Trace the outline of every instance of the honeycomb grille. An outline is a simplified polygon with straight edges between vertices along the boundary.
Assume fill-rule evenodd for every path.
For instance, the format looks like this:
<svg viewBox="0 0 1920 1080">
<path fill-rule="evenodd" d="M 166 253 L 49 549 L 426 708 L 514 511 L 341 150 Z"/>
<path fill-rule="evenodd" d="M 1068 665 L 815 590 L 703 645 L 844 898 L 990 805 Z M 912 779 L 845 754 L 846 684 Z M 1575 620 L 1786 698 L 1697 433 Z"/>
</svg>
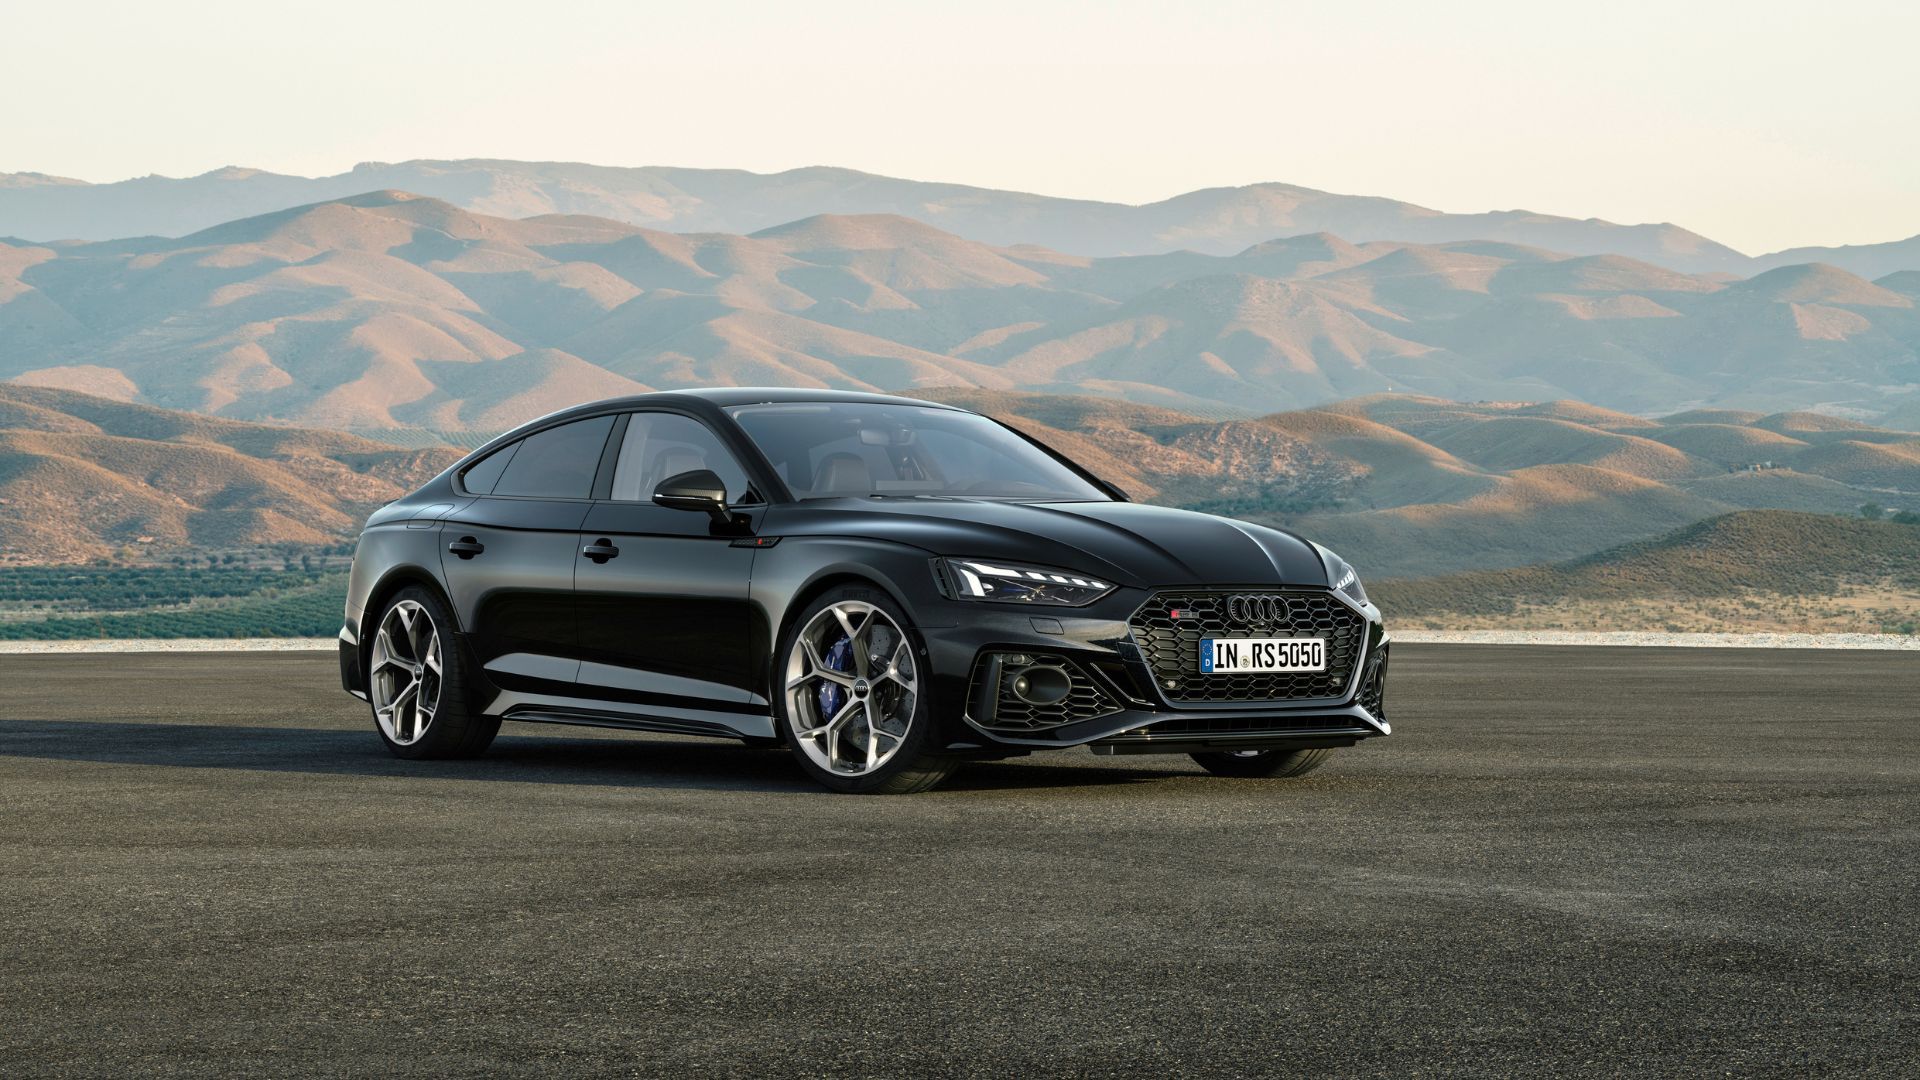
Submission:
<svg viewBox="0 0 1920 1080">
<path fill-rule="evenodd" d="M 1134 640 L 1154 674 L 1162 694 L 1171 703 L 1240 703 L 1341 697 L 1363 649 L 1367 624 L 1364 617 L 1326 592 L 1269 592 L 1285 613 L 1276 621 L 1235 621 L 1228 616 L 1228 598 L 1233 595 L 1255 595 L 1247 592 L 1164 592 L 1156 594 L 1134 614 L 1130 624 Z M 1327 670 L 1313 673 L 1199 674 L 1198 651 L 1202 638 L 1222 636 L 1271 637 L 1323 637 L 1327 639 Z M 1170 614 L 1177 609 L 1183 616 L 1176 620 Z"/>
<path fill-rule="evenodd" d="M 990 730 L 1013 732 L 1030 732 L 1098 718 L 1122 711 L 1122 705 L 1075 664 L 1060 656 L 1030 655 L 1030 663 L 1035 666 L 1056 666 L 1064 668 L 1070 677 L 1070 692 L 1058 702 L 1042 705 L 1021 701 L 1002 684 L 997 691 L 993 716 L 980 724 Z M 976 664 L 973 677 L 976 686 L 987 677 L 990 656 L 984 654 Z"/>
<path fill-rule="evenodd" d="M 1387 649 L 1383 646 L 1368 663 L 1365 676 L 1356 702 L 1376 719 L 1384 722 L 1387 718 L 1384 706 L 1384 693 L 1387 664 Z"/>
</svg>

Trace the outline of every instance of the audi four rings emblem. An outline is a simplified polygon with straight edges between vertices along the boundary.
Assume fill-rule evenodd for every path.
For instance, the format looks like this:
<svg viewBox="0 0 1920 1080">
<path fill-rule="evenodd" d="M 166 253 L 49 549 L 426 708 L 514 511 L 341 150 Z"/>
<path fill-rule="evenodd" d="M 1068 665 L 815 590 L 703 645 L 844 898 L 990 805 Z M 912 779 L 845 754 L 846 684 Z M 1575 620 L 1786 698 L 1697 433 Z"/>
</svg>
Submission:
<svg viewBox="0 0 1920 1080">
<path fill-rule="evenodd" d="M 1232 595 L 1227 600 L 1227 613 L 1230 621 L 1242 623 L 1264 623 L 1269 624 L 1282 622 L 1288 616 L 1288 604 L 1286 598 L 1269 595 Z"/>
</svg>

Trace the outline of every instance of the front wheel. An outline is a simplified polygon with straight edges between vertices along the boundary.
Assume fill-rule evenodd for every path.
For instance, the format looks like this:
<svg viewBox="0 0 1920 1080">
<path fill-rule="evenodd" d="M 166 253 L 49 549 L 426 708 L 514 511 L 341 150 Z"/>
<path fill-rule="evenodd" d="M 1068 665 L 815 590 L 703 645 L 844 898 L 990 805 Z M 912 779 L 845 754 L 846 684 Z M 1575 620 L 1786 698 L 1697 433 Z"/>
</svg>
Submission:
<svg viewBox="0 0 1920 1080">
<path fill-rule="evenodd" d="M 931 789 L 954 770 L 955 760 L 935 752 L 933 725 L 924 697 L 925 657 L 904 614 L 883 594 L 872 588 L 844 587 L 826 593 L 803 610 L 784 639 L 786 662 L 777 708 L 789 747 L 804 771 L 829 789 L 852 793 L 907 794 Z"/>
<path fill-rule="evenodd" d="M 1321 766 L 1332 754 L 1332 748 L 1293 750 L 1254 750 L 1195 753 L 1189 756 L 1207 771 L 1218 776 L 1238 778 L 1284 778 L 1301 776 Z"/>
</svg>

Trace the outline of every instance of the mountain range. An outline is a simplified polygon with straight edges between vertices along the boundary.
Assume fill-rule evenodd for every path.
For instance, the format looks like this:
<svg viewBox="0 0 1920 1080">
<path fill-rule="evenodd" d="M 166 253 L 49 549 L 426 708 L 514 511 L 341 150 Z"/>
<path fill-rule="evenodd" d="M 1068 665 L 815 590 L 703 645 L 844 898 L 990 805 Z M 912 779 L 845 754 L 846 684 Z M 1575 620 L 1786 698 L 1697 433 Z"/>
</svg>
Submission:
<svg viewBox="0 0 1920 1080">
<path fill-rule="evenodd" d="M 1103 395 L 1215 415 L 1251 415 L 1390 390 L 1456 399 L 1577 399 L 1642 415 L 1705 406 L 1774 412 L 1810 406 L 1898 426 L 1920 417 L 1920 270 L 1871 280 L 1822 264 L 1785 266 L 1745 279 L 1681 272 L 1621 255 L 1576 255 L 1485 239 L 1437 244 L 1352 240 L 1324 232 L 1267 241 L 1222 256 L 1191 251 L 1093 258 L 1027 244 L 994 247 L 899 215 L 816 216 L 744 234 L 662 232 L 595 216 L 495 217 L 405 192 L 381 191 L 227 222 L 184 237 L 53 244 L 0 243 L 0 378 L 224 416 L 354 430 L 497 430 L 571 402 L 632 391 L 706 384 L 823 386 L 891 390 L 945 386 Z"/>
<path fill-rule="evenodd" d="M 1744 277 L 1783 265 L 1824 262 L 1870 279 L 1920 267 L 1920 236 L 1885 244 L 1798 249 L 1753 257 L 1673 224 L 1625 224 L 1517 210 L 1451 214 L 1388 198 L 1338 194 L 1282 183 L 1203 189 L 1141 206 L 893 178 L 841 168 L 815 167 L 770 174 L 731 170 L 491 160 L 420 161 L 362 164 L 334 176 L 308 178 L 232 166 L 187 179 L 155 176 L 98 184 L 35 173 L 0 174 L 0 235 L 47 241 L 186 235 L 235 219 L 392 188 L 431 197 L 489 216 L 519 218 L 559 214 L 593 216 L 663 231 L 746 234 L 819 215 L 892 214 L 993 246 L 1031 244 L 1081 256 L 1151 255 L 1184 250 L 1229 256 L 1266 241 L 1320 231 L 1360 243 L 1382 239 L 1432 245 L 1474 240 L 1516 244 L 1578 255 L 1619 255 L 1690 273 L 1728 273 Z"/>
</svg>

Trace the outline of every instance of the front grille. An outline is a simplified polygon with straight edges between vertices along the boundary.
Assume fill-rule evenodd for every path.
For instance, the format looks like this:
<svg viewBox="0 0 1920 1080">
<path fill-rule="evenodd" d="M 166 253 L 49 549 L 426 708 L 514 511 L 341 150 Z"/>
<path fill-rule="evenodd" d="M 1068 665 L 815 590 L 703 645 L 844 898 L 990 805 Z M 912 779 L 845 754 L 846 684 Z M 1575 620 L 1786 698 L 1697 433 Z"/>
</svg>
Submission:
<svg viewBox="0 0 1920 1080">
<path fill-rule="evenodd" d="M 983 654 L 977 662 L 973 674 L 974 690 L 969 699 L 977 702 L 991 701 L 991 716 L 975 716 L 981 726 L 991 730 L 1015 733 L 1036 731 L 1098 718 L 1122 711 L 1121 704 L 1073 662 L 1059 656 L 1044 654 Z M 1070 681 L 1068 693 L 1058 701 L 1045 704 L 1024 701 L 1007 688 L 1005 672 L 1021 667 L 1056 667 L 1065 671 Z M 996 678 L 998 687 L 983 688 L 982 681 Z M 996 656 L 1000 662 L 1000 675 L 995 674 Z"/>
<path fill-rule="evenodd" d="M 1160 691 L 1170 703 L 1234 703 L 1333 698 L 1343 695 L 1365 645 L 1366 618 L 1328 593 L 1311 591 L 1217 592 L 1158 592 L 1134 614 L 1130 624 L 1134 640 L 1158 682 Z M 1205 637 L 1326 637 L 1328 669 L 1315 673 L 1261 674 L 1199 674 L 1198 643 Z M 1227 613 L 1229 596 L 1272 596 L 1284 613 L 1274 622 L 1231 619 Z M 1170 613 L 1180 611 L 1177 621 Z"/>
</svg>

